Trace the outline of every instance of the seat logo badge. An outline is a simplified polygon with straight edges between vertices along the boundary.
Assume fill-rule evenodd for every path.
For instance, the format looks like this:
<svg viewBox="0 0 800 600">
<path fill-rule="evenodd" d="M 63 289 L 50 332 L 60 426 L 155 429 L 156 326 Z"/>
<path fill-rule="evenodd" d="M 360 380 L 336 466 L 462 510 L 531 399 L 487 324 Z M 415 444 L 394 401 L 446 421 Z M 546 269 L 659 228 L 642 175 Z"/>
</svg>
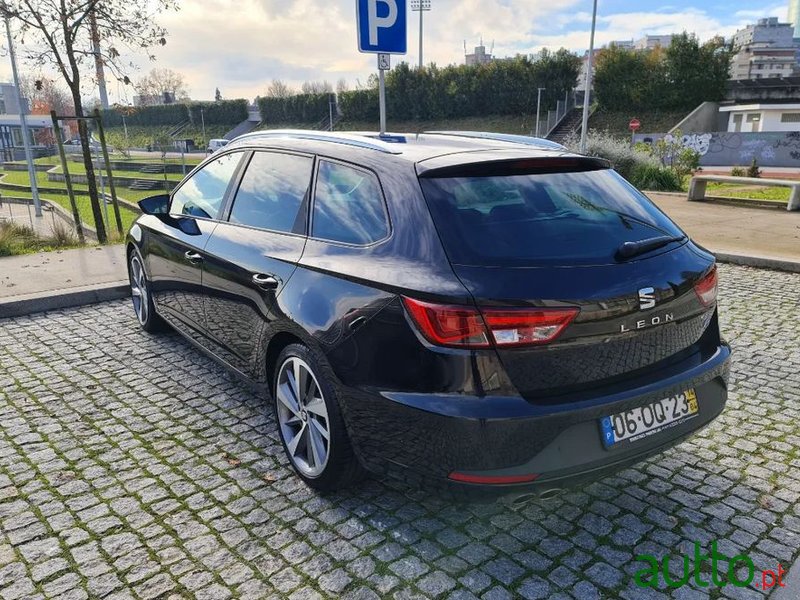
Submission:
<svg viewBox="0 0 800 600">
<path fill-rule="evenodd" d="M 655 296 L 655 290 L 651 287 L 646 287 L 648 288 L 643 288 L 638 291 L 640 308 L 641 310 L 645 310 L 649 309 L 654 308 L 656 303 Z"/>
</svg>

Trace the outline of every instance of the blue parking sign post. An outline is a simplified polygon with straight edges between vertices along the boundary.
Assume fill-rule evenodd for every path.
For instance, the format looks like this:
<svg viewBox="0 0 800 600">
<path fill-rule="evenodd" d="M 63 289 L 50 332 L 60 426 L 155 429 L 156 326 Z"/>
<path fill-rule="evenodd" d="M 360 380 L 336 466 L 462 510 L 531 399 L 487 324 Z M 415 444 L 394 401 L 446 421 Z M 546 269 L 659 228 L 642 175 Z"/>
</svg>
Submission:
<svg viewBox="0 0 800 600">
<path fill-rule="evenodd" d="M 384 135 L 386 127 L 386 113 L 384 71 L 389 69 L 389 54 L 405 54 L 407 50 L 407 21 L 406 0 L 356 0 L 357 14 L 358 46 L 361 53 L 378 53 L 380 118 L 380 135 Z"/>
</svg>

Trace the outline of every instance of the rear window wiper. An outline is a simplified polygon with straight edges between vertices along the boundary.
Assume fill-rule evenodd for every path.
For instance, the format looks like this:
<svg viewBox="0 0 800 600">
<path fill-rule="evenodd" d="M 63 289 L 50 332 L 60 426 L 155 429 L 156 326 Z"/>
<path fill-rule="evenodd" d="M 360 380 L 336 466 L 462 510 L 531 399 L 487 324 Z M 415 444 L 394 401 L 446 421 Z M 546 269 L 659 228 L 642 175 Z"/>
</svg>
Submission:
<svg viewBox="0 0 800 600">
<path fill-rule="evenodd" d="M 665 235 L 637 241 L 628 241 L 623 243 L 618 249 L 616 253 L 617 260 L 625 260 L 665 246 L 671 243 L 683 241 L 686 237 L 685 235 L 677 236 L 667 236 Z"/>
</svg>

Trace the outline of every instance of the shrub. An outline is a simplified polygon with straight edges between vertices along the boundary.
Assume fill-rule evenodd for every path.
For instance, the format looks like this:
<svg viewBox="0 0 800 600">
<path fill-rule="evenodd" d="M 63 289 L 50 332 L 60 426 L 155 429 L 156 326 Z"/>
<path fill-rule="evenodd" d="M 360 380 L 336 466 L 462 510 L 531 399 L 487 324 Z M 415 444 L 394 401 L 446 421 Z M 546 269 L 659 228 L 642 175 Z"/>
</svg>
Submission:
<svg viewBox="0 0 800 600">
<path fill-rule="evenodd" d="M 591 131 L 587 138 L 586 155 L 606 158 L 617 172 L 630 181 L 634 174 L 635 169 L 640 166 L 647 166 L 658 167 L 659 163 L 655 158 L 647 153 L 631 147 L 629 142 L 615 137 L 609 134 Z M 579 151 L 578 138 L 574 136 L 566 140 L 567 147 L 575 152 Z"/>
<path fill-rule="evenodd" d="M 642 164 L 638 164 L 634 169 L 630 182 L 636 187 L 642 190 L 657 191 L 681 191 L 682 187 L 681 182 L 682 180 L 676 172 L 672 169 L 656 165 Z"/>
<path fill-rule="evenodd" d="M 731 171 L 731 176 L 738 177 L 743 177 L 747 176 L 747 173 L 745 169 L 739 166 L 734 166 Z"/>
<path fill-rule="evenodd" d="M 747 170 L 747 177 L 757 178 L 761 178 L 761 171 L 755 158 L 754 157 L 751 163 Z"/>
</svg>

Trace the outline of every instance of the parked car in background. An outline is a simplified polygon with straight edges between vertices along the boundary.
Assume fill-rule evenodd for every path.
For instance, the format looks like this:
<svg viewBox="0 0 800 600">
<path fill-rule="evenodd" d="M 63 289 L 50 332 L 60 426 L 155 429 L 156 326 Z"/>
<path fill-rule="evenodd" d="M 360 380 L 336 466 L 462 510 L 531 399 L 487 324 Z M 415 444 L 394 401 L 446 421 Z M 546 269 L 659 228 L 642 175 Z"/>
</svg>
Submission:
<svg viewBox="0 0 800 600">
<path fill-rule="evenodd" d="M 208 144 L 207 153 L 210 154 L 226 146 L 230 141 L 226 139 L 211 139 Z"/>
<path fill-rule="evenodd" d="M 468 132 L 389 136 L 267 130 L 241 136 L 202 163 L 171 193 L 141 201 L 142 214 L 127 236 L 127 253 L 134 309 L 141 327 L 152 332 L 167 324 L 264 391 L 272 406 L 284 449 L 299 477 L 320 491 L 346 486 L 366 470 L 457 490 L 498 490 L 507 494 L 552 493 L 572 483 L 601 476 L 668 449 L 713 420 L 726 404 L 730 349 L 720 335 L 717 313 L 717 274 L 714 257 L 692 241 L 652 203 L 600 159 L 571 154 L 557 144 L 532 138 Z"/>
</svg>

